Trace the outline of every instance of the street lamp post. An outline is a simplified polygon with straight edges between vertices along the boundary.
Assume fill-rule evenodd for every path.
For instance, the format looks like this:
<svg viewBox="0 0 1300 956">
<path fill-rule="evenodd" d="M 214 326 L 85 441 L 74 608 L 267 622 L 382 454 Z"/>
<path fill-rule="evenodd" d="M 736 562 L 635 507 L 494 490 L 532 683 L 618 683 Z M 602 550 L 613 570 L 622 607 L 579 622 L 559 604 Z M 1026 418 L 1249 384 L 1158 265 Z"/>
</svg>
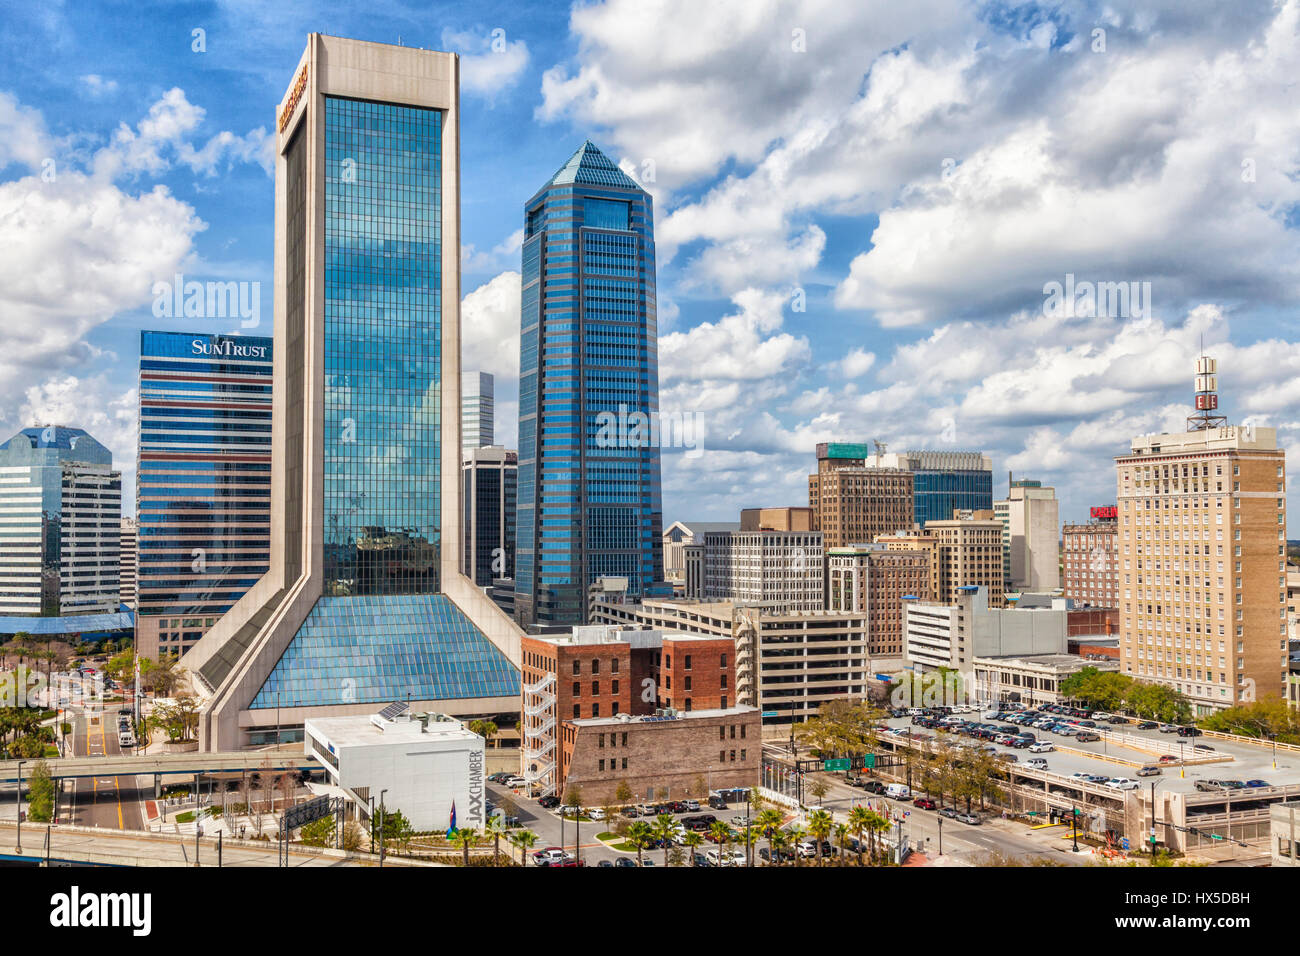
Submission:
<svg viewBox="0 0 1300 956">
<path fill-rule="evenodd" d="M 379 865 L 382 869 L 384 861 L 386 841 L 385 820 L 385 811 L 384 798 L 387 792 L 387 788 L 381 790 L 380 801 L 380 850 Z"/>
<path fill-rule="evenodd" d="M 1073 852 L 1079 852 L 1077 837 L 1078 811 L 1076 806 L 1072 803 L 1072 826 Z"/>
<path fill-rule="evenodd" d="M 370 852 L 373 856 L 374 850 L 375 828 L 374 801 L 374 795 L 368 796 L 369 808 L 369 812 Z"/>
<path fill-rule="evenodd" d="M 15 802 L 16 808 L 17 835 L 16 844 L 16 853 L 22 854 L 21 835 L 22 813 L 21 799 L 22 783 L 22 768 L 25 761 L 20 759 L 17 764 L 17 774 L 18 778 Z"/>
<path fill-rule="evenodd" d="M 939 856 L 943 856 L 942 837 L 943 817 L 937 817 L 938 825 L 938 842 Z"/>
</svg>

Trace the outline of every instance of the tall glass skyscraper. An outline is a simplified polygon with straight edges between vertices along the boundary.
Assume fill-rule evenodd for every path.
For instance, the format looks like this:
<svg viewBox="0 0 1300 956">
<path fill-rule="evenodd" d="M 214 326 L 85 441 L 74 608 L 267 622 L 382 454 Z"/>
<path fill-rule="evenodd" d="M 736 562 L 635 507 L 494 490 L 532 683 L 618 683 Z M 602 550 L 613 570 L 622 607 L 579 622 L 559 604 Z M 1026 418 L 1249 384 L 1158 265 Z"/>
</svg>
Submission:
<svg viewBox="0 0 1300 956">
<path fill-rule="evenodd" d="M 309 716 L 372 712 L 388 700 L 465 716 L 518 713 L 520 630 L 460 572 L 460 473 L 458 61 L 452 54 L 312 35 L 277 115 L 275 402 L 272 462 L 271 570 L 185 658 L 204 697 L 199 736 L 204 749 L 224 749 L 285 738 L 280 726 L 296 728 Z"/>
<path fill-rule="evenodd" d="M 184 653 L 259 580 L 269 567 L 271 473 L 273 340 L 269 337 L 142 330 L 140 339 L 139 434 L 136 499 L 137 503 L 137 653 L 156 660 L 160 653 Z"/>
<path fill-rule="evenodd" d="M 526 204 L 522 262 L 519 450 L 515 614 L 522 625 L 581 623 L 585 620 L 587 587 L 600 576 L 627 577 L 631 595 L 645 595 L 663 580 L 659 449 L 644 424 L 658 417 L 657 339 L 652 198 L 592 144 L 586 141 Z"/>
<path fill-rule="evenodd" d="M 24 429 L 0 445 L 0 614 L 34 618 L 79 615 L 115 615 L 119 610 L 121 489 L 121 473 L 112 469 L 112 451 L 81 429 L 54 425 Z"/>
</svg>

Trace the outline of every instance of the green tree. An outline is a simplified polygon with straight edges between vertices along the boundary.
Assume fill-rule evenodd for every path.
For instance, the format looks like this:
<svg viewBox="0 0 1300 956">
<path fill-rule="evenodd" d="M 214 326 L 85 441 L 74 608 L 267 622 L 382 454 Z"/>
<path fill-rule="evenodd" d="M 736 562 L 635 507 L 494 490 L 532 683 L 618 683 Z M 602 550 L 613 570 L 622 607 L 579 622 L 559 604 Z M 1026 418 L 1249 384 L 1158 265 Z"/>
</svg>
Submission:
<svg viewBox="0 0 1300 956">
<path fill-rule="evenodd" d="M 50 822 L 53 818 L 55 790 L 49 766 L 44 759 L 37 761 L 28 780 L 28 817 L 35 822 Z"/>
<path fill-rule="evenodd" d="M 501 815 L 490 817 L 486 828 L 488 835 L 492 837 L 494 841 L 494 866 L 500 866 L 500 841 L 502 836 L 508 834 L 508 830 Z"/>
<path fill-rule="evenodd" d="M 646 822 L 639 820 L 634 822 L 629 826 L 627 840 L 637 851 L 638 866 L 642 864 L 643 851 L 650 843 L 653 838 L 653 828 Z"/>
<path fill-rule="evenodd" d="M 1271 738 L 1286 743 L 1300 743 L 1300 712 L 1293 710 L 1278 696 L 1268 696 L 1258 700 L 1228 708 L 1201 719 L 1198 724 L 1204 729 L 1256 738 Z"/>
<path fill-rule="evenodd" d="M 702 835 L 696 831 L 691 830 L 686 832 L 683 838 L 683 844 L 691 854 L 691 866 L 696 865 L 696 855 L 699 847 L 704 843 L 704 839 Z"/>
<path fill-rule="evenodd" d="M 463 855 L 463 865 L 469 867 L 469 850 L 478 845 L 481 841 L 478 833 L 474 830 L 466 827 L 457 829 L 453 834 L 453 843 L 461 848 Z"/>
<path fill-rule="evenodd" d="M 665 866 L 668 866 L 668 858 L 673 838 L 677 831 L 678 825 L 674 817 L 670 814 L 662 814 L 657 817 L 652 825 L 654 837 L 665 842 L 664 849 Z"/>
<path fill-rule="evenodd" d="M 617 786 L 615 794 L 615 799 L 620 806 L 627 806 L 632 800 L 634 795 L 629 783 L 625 780 L 621 780 Z"/>
<path fill-rule="evenodd" d="M 809 815 L 807 827 L 809 833 L 816 842 L 816 857 L 817 865 L 821 866 L 823 862 L 822 855 L 822 842 L 828 839 L 834 828 L 834 821 L 831 814 L 824 810 L 818 810 Z"/>
<path fill-rule="evenodd" d="M 514 847 L 520 851 L 521 866 L 527 867 L 527 852 L 537 843 L 537 835 L 530 830 L 520 829 L 511 832 L 509 840 Z"/>
<path fill-rule="evenodd" d="M 499 731 L 498 725 L 490 719 L 477 719 L 469 722 L 469 731 L 483 737 L 486 742 L 491 742 L 493 737 L 497 735 Z"/>
<path fill-rule="evenodd" d="M 328 847 L 332 845 L 335 831 L 335 821 L 333 816 L 326 816 L 305 825 L 301 828 L 300 837 L 302 843 L 309 846 L 320 847 Z"/>
</svg>

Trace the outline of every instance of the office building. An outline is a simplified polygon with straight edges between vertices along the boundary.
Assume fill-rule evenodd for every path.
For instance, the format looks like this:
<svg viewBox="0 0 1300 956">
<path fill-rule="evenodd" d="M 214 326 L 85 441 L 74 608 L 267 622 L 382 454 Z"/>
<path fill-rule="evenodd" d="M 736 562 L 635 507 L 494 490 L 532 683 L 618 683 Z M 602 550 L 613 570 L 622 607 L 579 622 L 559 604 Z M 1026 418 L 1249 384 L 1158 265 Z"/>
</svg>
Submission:
<svg viewBox="0 0 1300 956">
<path fill-rule="evenodd" d="M 688 585 L 685 596 L 710 601 L 733 600 L 748 603 L 760 603 L 776 611 L 819 611 L 824 609 L 824 562 L 821 532 L 804 531 L 722 531 L 703 534 L 702 574 L 690 576 L 702 585 L 697 591 Z"/>
<path fill-rule="evenodd" d="M 1218 413 L 1216 361 L 1202 356 L 1196 370 L 1196 410 L 1183 433 L 1141 435 L 1132 440 L 1130 453 L 1116 457 L 1118 500 L 1118 559 L 1123 562 L 1120 625 L 1123 673 L 1171 686 L 1187 695 L 1198 715 L 1245 701 L 1283 695 L 1287 676 L 1285 451 L 1277 446 L 1275 430 L 1251 425 L 1232 426 Z"/>
<path fill-rule="evenodd" d="M 1009 490 L 1007 498 L 994 503 L 994 512 L 1003 523 L 1004 567 L 1004 584 L 1009 589 L 1035 591 L 1053 591 L 1060 588 L 1059 504 L 1052 487 L 1044 487 L 1037 480 L 1014 480 L 1009 478 Z"/>
<path fill-rule="evenodd" d="M 882 543 L 829 550 L 826 555 L 826 608 L 831 611 L 854 612 L 866 615 L 868 650 L 872 657 L 901 658 L 904 650 L 904 606 L 907 600 L 932 601 L 931 551 L 924 549 L 909 550 L 891 549 Z"/>
<path fill-rule="evenodd" d="M 1003 523 L 990 511 L 979 511 L 953 520 L 928 522 L 924 529 L 915 529 L 897 534 L 880 536 L 875 540 L 890 549 L 907 550 L 921 549 L 931 553 L 932 594 L 939 603 L 950 604 L 956 601 L 961 589 L 971 587 L 987 588 L 990 606 L 1002 606 L 1005 602 L 1003 567 Z"/>
<path fill-rule="evenodd" d="M 137 596 L 137 584 L 136 580 L 138 561 L 137 547 L 138 533 L 136 518 L 123 517 L 120 524 L 119 547 L 119 596 L 120 604 L 134 610 L 136 606 Z"/>
<path fill-rule="evenodd" d="M 1119 608 L 1119 568 L 1116 551 L 1118 536 L 1115 505 L 1091 508 L 1092 520 L 1087 523 L 1065 524 L 1062 530 L 1063 578 L 1064 596 L 1074 601 L 1076 605 L 1103 608 Z"/>
<path fill-rule="evenodd" d="M 731 639 L 735 646 L 736 703 L 757 707 L 763 713 L 763 726 L 777 734 L 788 733 L 789 725 L 815 716 L 826 702 L 839 699 L 862 700 L 883 687 L 878 674 L 901 668 L 901 658 L 873 660 L 868 652 L 866 616 L 860 612 L 782 612 L 732 601 L 718 602 L 650 600 L 637 603 L 605 602 L 593 607 L 593 621 L 635 627 L 676 631 Z"/>
<path fill-rule="evenodd" d="M 485 740 L 460 722 L 444 714 L 410 713 L 400 704 L 371 715 L 307 719 L 304 725 L 304 752 L 323 765 L 329 784 L 340 789 L 351 803 L 350 816 L 367 820 L 372 812 L 378 817 L 381 804 L 388 811 L 400 811 L 416 832 L 445 831 L 452 826 L 480 830 L 486 825 Z"/>
<path fill-rule="evenodd" d="M 974 695 L 980 703 L 1005 702 L 1022 704 L 1031 707 L 1060 702 L 1069 697 L 1060 692 L 1060 683 L 1086 667 L 1105 672 L 1118 672 L 1118 661 L 1090 659 L 1071 654 L 1039 654 L 1034 656 L 988 657 L 975 657 L 972 662 Z"/>
<path fill-rule="evenodd" d="M 815 519 L 812 507 L 792 506 L 784 507 L 752 508 L 742 509 L 739 530 L 746 531 L 758 531 L 762 530 L 794 532 L 815 530 L 814 525 Z"/>
<path fill-rule="evenodd" d="M 909 451 L 901 453 L 888 453 L 882 444 L 866 460 L 866 465 L 882 468 L 895 468 L 909 472 L 913 475 L 915 523 L 923 526 L 931 520 L 951 520 L 957 511 L 986 511 L 993 507 L 991 457 L 979 452 L 959 451 Z"/>
<path fill-rule="evenodd" d="M 120 604 L 121 474 L 112 467 L 112 452 L 82 429 L 53 425 L 24 429 L 0 446 L 0 615 L 35 617 L 117 614 Z"/>
<path fill-rule="evenodd" d="M 475 448 L 495 445 L 494 404 L 494 377 L 491 373 L 481 372 L 466 372 L 462 376 L 461 411 L 461 422 L 462 450 L 467 454 Z"/>
<path fill-rule="evenodd" d="M 741 529 L 740 522 L 718 522 L 676 521 L 663 531 L 662 544 L 666 581 L 684 582 L 686 569 L 684 548 L 689 545 L 703 543 L 703 533 L 711 531 L 735 531 Z"/>
<path fill-rule="evenodd" d="M 276 116 L 275 326 L 270 569 L 182 659 L 201 697 L 199 744 L 206 750 L 227 750 L 300 737 L 306 718 L 370 715 L 378 703 L 409 702 L 412 711 L 512 719 L 518 710 L 520 630 L 461 572 L 461 520 L 458 58 L 452 54 L 312 34 Z"/>
<path fill-rule="evenodd" d="M 892 467 L 866 467 L 867 446 L 859 444 L 822 443 L 817 445 L 818 471 L 809 476 L 809 502 L 815 518 L 814 529 L 822 532 L 826 548 L 838 548 L 875 541 L 876 536 L 910 528 L 914 520 L 913 495 L 913 478 L 910 472 Z"/>
<path fill-rule="evenodd" d="M 137 606 L 137 653 L 156 660 L 160 653 L 182 655 L 259 580 L 269 567 L 270 540 L 273 342 L 271 338 L 184 332 L 142 331 L 140 336 L 139 435 L 136 494 L 138 530 Z"/>
<path fill-rule="evenodd" d="M 463 480 L 462 492 L 464 549 L 462 571 L 480 587 L 490 587 L 495 579 L 508 578 L 513 576 L 516 533 L 517 452 L 498 446 L 466 449 L 462 466 Z"/>
<path fill-rule="evenodd" d="M 546 625 L 583 623 L 589 584 L 603 576 L 627 577 L 632 595 L 662 593 L 664 581 L 660 476 L 657 347 L 652 198 L 593 145 L 586 141 L 526 204 L 522 261 L 518 528 L 515 610 L 520 623 Z"/>
<path fill-rule="evenodd" d="M 1064 598 L 1055 598 L 1050 607 L 1006 608 L 991 606 L 987 587 L 968 587 L 960 589 L 956 600 L 950 604 L 906 600 L 904 615 L 906 667 L 919 672 L 946 666 L 967 673 L 975 658 L 1019 657 L 1067 654 L 1069 646 L 1069 608 Z"/>
<path fill-rule="evenodd" d="M 727 638 L 593 624 L 556 636 L 526 636 L 523 640 L 522 762 L 524 779 L 535 795 L 563 794 L 570 783 L 580 783 L 585 801 L 611 802 L 618 784 L 660 775 L 658 786 L 677 784 L 677 792 L 710 763 L 719 724 L 742 727 L 740 740 L 751 741 L 741 761 L 717 761 L 719 770 L 753 771 L 762 749 L 756 709 L 736 706 L 734 641 Z M 674 722 L 672 730 L 639 732 L 645 725 Z M 619 732 L 613 741 L 596 740 L 597 728 Z M 695 733 L 707 727 L 714 735 L 701 741 Z"/>
</svg>

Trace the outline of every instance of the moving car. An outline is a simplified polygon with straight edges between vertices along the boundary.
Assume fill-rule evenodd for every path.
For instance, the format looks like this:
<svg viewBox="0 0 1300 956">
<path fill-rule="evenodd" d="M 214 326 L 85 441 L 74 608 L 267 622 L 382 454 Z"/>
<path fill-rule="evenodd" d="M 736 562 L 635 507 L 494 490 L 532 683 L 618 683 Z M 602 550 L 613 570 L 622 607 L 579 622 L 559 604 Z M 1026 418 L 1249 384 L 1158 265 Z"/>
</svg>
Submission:
<svg viewBox="0 0 1300 956">
<path fill-rule="evenodd" d="M 1048 761 L 1044 758 L 1036 757 L 1034 758 L 1029 758 L 1026 762 L 1026 766 L 1031 768 L 1044 770 L 1048 769 Z"/>
<path fill-rule="evenodd" d="M 1160 725 L 1157 722 L 1148 720 L 1139 722 L 1136 726 L 1136 729 L 1141 730 L 1145 730 L 1158 729 Z"/>
<path fill-rule="evenodd" d="M 559 806 L 560 800 L 554 796 L 545 796 L 538 800 L 539 806 L 545 809 L 553 809 Z"/>
<path fill-rule="evenodd" d="M 537 866 L 552 866 L 572 858 L 571 854 L 558 847 L 548 847 L 534 852 L 534 861 Z"/>
<path fill-rule="evenodd" d="M 1076 736 L 1077 741 L 1082 742 L 1097 742 L 1101 740 L 1101 738 L 1098 734 L 1088 731 L 1081 731 Z"/>
<path fill-rule="evenodd" d="M 972 813 L 958 813 L 955 818 L 960 822 L 970 825 L 979 825 L 981 822 L 980 818 L 976 815 Z"/>
<path fill-rule="evenodd" d="M 1189 726 L 1186 726 L 1177 728 L 1177 734 L 1181 737 L 1194 737 L 1201 736 L 1203 732 L 1197 728 Z"/>
<path fill-rule="evenodd" d="M 1136 772 L 1139 777 L 1162 775 L 1162 768 L 1156 764 L 1148 764 L 1139 768 Z"/>
<path fill-rule="evenodd" d="M 934 801 L 926 797 L 919 797 L 913 800 L 913 805 L 921 809 L 930 810 L 936 809 L 936 805 Z"/>
</svg>

